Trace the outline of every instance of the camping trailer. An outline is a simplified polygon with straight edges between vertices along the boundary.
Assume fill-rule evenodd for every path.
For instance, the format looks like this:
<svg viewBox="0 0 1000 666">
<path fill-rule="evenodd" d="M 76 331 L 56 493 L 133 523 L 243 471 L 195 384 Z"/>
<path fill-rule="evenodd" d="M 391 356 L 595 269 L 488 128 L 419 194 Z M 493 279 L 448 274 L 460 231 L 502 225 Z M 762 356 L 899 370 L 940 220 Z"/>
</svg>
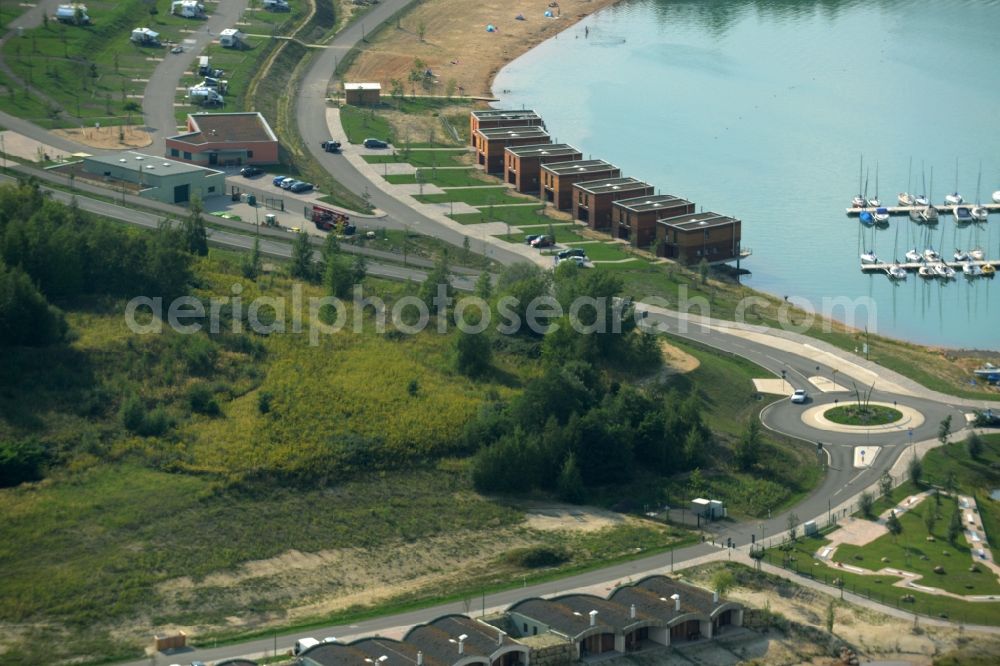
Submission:
<svg viewBox="0 0 1000 666">
<path fill-rule="evenodd" d="M 55 17 L 59 22 L 73 24 L 89 24 L 91 21 L 88 15 L 86 6 L 81 4 L 68 4 L 66 5 L 59 5 L 56 10 Z"/>
<path fill-rule="evenodd" d="M 130 39 L 133 43 L 143 46 L 160 46 L 159 33 L 156 32 L 148 28 L 143 27 L 141 28 L 137 28 L 132 31 Z"/>
<path fill-rule="evenodd" d="M 231 48 L 241 48 L 245 37 L 245 34 L 234 28 L 229 28 L 220 32 L 219 42 L 222 47 Z"/>
<path fill-rule="evenodd" d="M 171 13 L 186 18 L 201 18 L 205 16 L 205 6 L 194 0 L 174 0 L 171 4 Z"/>
<path fill-rule="evenodd" d="M 287 0 L 263 0 L 263 9 L 274 12 L 286 12 L 291 10 Z"/>
<path fill-rule="evenodd" d="M 196 86 L 188 89 L 188 98 L 193 103 L 205 106 L 214 105 L 224 105 L 224 97 L 215 90 L 211 88 L 200 86 Z"/>
</svg>

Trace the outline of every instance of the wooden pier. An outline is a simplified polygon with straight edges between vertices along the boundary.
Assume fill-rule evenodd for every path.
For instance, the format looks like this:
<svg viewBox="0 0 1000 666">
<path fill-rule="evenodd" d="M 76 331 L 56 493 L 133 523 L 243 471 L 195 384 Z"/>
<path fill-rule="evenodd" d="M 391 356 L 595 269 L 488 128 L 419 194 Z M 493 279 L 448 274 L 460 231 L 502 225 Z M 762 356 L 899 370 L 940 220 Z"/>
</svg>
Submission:
<svg viewBox="0 0 1000 666">
<path fill-rule="evenodd" d="M 885 272 L 890 268 L 897 265 L 909 272 L 914 272 L 923 266 L 942 263 L 950 267 L 955 270 L 957 274 L 962 274 L 962 265 L 967 262 L 945 261 L 937 261 L 935 262 L 903 262 L 897 263 L 893 262 L 889 263 L 884 262 L 874 263 L 861 263 L 861 270 L 866 273 L 873 272 Z M 974 261 L 970 263 L 977 265 L 981 268 L 986 265 L 990 265 L 997 269 L 1000 269 L 1000 260 L 994 260 Z"/>
<path fill-rule="evenodd" d="M 891 215 L 906 215 L 913 210 L 921 210 L 925 206 L 881 206 Z M 931 204 L 938 209 L 940 215 L 951 215 L 955 204 Z M 875 207 L 858 208 L 850 207 L 846 209 L 846 214 L 850 216 L 858 216 L 862 211 L 875 212 Z M 1000 213 L 1000 204 L 994 203 L 982 203 L 981 206 L 986 209 L 991 214 Z M 973 208 L 975 204 L 966 202 L 958 205 Z"/>
</svg>

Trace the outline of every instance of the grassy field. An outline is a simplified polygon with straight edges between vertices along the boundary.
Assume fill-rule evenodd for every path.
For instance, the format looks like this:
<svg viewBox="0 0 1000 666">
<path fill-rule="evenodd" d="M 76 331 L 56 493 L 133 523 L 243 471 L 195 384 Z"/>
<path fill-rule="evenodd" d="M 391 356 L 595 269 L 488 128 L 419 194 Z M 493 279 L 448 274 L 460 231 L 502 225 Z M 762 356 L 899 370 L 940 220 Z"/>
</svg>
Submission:
<svg viewBox="0 0 1000 666">
<path fill-rule="evenodd" d="M 569 243 L 570 247 L 576 247 L 584 250 L 591 260 L 608 261 L 614 261 L 631 258 L 631 255 L 624 252 L 621 245 L 617 243 L 592 243 L 578 244 Z"/>
<path fill-rule="evenodd" d="M 835 423 L 849 425 L 881 425 L 895 422 L 902 418 L 902 414 L 898 409 L 876 405 L 872 405 L 860 410 L 857 405 L 844 405 L 825 411 L 824 417 Z"/>
<path fill-rule="evenodd" d="M 416 200 L 426 203 L 432 203 L 463 202 L 473 206 L 487 207 L 491 205 L 498 206 L 522 203 L 529 203 L 528 199 L 512 194 L 512 190 L 502 186 L 495 187 L 475 187 L 451 189 L 439 194 L 415 195 Z M 490 215 L 487 208 L 487 215 Z"/>
<path fill-rule="evenodd" d="M 414 184 L 418 182 L 418 175 L 421 182 L 442 187 L 454 187 L 493 185 L 475 169 L 442 169 L 424 168 L 413 174 L 390 174 L 384 178 L 392 184 Z"/>
<path fill-rule="evenodd" d="M 392 143 L 393 139 L 392 128 L 387 120 L 370 109 L 348 105 L 343 105 L 340 110 L 340 117 L 348 142 L 355 144 L 361 144 L 367 138 L 377 138 Z"/>
<path fill-rule="evenodd" d="M 425 150 L 413 149 L 406 151 L 397 147 L 393 153 L 382 154 L 364 155 L 363 159 L 371 164 L 394 163 L 401 162 L 410 164 L 416 167 L 453 166 L 466 166 L 470 164 L 469 151 L 464 149 L 448 150 Z M 366 137 L 362 136 L 362 140 Z"/>
<path fill-rule="evenodd" d="M 927 616 L 948 618 L 954 621 L 988 625 L 1000 625 L 1000 609 L 996 603 L 968 603 L 961 600 L 891 586 L 900 578 L 892 576 L 879 576 L 861 575 L 832 569 L 814 559 L 813 554 L 830 542 L 821 537 L 804 537 L 791 544 L 789 550 L 773 548 L 766 551 L 765 558 L 768 562 L 833 586 L 837 580 L 843 581 L 844 589 L 881 603 Z M 914 602 L 903 601 L 902 597 L 908 594 L 913 596 Z"/>
</svg>

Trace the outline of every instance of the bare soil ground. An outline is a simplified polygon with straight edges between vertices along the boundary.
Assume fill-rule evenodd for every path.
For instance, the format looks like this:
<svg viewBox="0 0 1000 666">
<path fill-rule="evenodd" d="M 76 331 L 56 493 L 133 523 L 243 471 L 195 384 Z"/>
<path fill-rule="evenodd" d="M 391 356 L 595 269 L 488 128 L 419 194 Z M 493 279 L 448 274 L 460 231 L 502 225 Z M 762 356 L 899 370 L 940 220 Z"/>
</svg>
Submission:
<svg viewBox="0 0 1000 666">
<path fill-rule="evenodd" d="M 560 505 L 533 505 L 526 507 L 527 515 L 527 524 L 529 528 L 545 531 L 570 531 L 574 530 L 588 532 L 622 524 L 628 520 L 626 516 L 608 511 L 587 507 Z"/>
<path fill-rule="evenodd" d="M 492 79 L 502 66 L 544 40 L 555 35 L 585 16 L 615 2 L 615 0 L 564 0 L 560 6 L 551 8 L 559 16 L 550 19 L 543 16 L 551 0 L 514 0 L 502 3 L 471 3 L 464 0 L 428 0 L 404 16 L 397 27 L 389 25 L 379 33 L 368 48 L 354 62 L 344 77 L 347 81 L 379 82 L 386 91 L 391 90 L 390 81 L 395 78 L 403 82 L 408 94 L 411 89 L 408 77 L 415 58 L 422 60 L 434 74 L 435 81 L 419 92 L 444 95 L 448 80 L 454 80 L 461 96 L 489 96 Z M 496 26 L 499 31 L 490 33 L 485 30 L 488 23 Z M 526 20 L 514 20 L 521 13 Z"/>
<path fill-rule="evenodd" d="M 442 118 L 458 115 L 467 116 L 474 107 L 469 104 L 456 104 L 443 107 L 434 114 L 409 114 L 393 110 L 380 110 L 379 115 L 387 119 L 394 129 L 394 136 L 398 137 L 400 143 L 412 142 L 417 143 L 452 143 L 454 139 L 447 131 L 442 122 Z M 464 141 L 457 147 L 465 147 Z"/>
<path fill-rule="evenodd" d="M 110 127 L 71 129 L 61 129 L 53 130 L 52 133 L 84 145 L 105 149 L 114 149 L 141 148 L 151 144 L 152 140 L 149 134 L 138 126 L 112 126 Z"/>
</svg>

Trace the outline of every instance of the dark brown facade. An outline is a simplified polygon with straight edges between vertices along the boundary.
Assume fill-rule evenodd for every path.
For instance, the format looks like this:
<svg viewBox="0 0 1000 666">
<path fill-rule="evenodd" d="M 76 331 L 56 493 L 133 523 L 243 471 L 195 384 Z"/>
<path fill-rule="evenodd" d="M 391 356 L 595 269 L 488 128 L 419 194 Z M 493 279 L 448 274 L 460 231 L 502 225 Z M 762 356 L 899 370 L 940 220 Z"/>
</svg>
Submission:
<svg viewBox="0 0 1000 666">
<path fill-rule="evenodd" d="M 687 216 L 658 220 L 656 229 L 657 243 L 657 254 L 677 261 L 686 265 L 699 264 L 703 258 L 710 263 L 722 263 L 741 258 L 741 220 L 709 212 Z"/>
<path fill-rule="evenodd" d="M 477 130 L 502 127 L 535 126 L 544 128 L 544 122 L 538 114 L 531 110 L 508 110 L 486 109 L 488 110 L 471 111 L 470 116 L 470 141 L 472 145 L 476 145 L 475 137 Z"/>
<path fill-rule="evenodd" d="M 509 147 L 525 145 L 534 145 L 550 143 L 551 139 L 545 130 L 536 126 L 518 126 L 483 129 L 478 129 L 474 135 L 478 163 L 484 166 L 487 173 L 497 174 L 503 172 L 505 149 Z"/>
<path fill-rule="evenodd" d="M 655 242 L 657 220 L 695 214 L 695 206 L 692 202 L 670 195 L 653 195 L 615 201 L 612 206 L 612 235 L 616 238 L 629 240 L 633 247 L 646 248 Z"/>
<path fill-rule="evenodd" d="M 612 225 L 612 204 L 618 200 L 654 194 L 654 188 L 647 183 L 628 177 L 612 178 L 580 182 L 573 184 L 572 207 L 574 218 L 587 223 L 591 229 L 609 229 Z"/>
<path fill-rule="evenodd" d="M 553 204 L 558 210 L 569 210 L 573 208 L 573 187 L 575 183 L 590 181 L 597 179 L 620 177 L 621 173 L 619 168 L 602 160 L 575 160 L 577 161 L 561 162 L 541 165 L 541 195 L 544 200 Z"/>
<path fill-rule="evenodd" d="M 532 194 L 538 194 L 541 190 L 541 165 L 549 163 L 573 161 L 582 159 L 582 153 L 572 146 L 565 144 L 543 144 L 508 147 L 504 151 L 504 173 L 506 182 L 514 185 L 517 192 Z"/>
</svg>

